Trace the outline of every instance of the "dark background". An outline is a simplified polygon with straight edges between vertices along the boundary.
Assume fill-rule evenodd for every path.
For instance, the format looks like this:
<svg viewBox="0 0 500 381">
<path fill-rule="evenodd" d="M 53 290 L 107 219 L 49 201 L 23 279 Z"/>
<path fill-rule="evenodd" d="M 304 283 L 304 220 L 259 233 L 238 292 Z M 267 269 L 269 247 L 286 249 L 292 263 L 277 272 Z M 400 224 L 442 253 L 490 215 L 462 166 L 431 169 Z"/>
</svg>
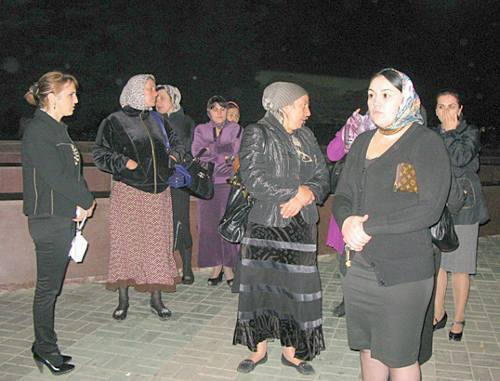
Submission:
<svg viewBox="0 0 500 381">
<path fill-rule="evenodd" d="M 66 119 L 74 139 L 92 140 L 103 117 L 118 109 L 119 93 L 129 77 L 138 73 L 153 73 L 159 83 L 172 83 L 181 89 L 184 110 L 199 123 L 206 121 L 205 102 L 214 93 L 236 100 L 241 104 L 243 125 L 260 117 L 254 110 L 260 102 L 262 87 L 253 79 L 259 70 L 270 70 L 362 78 L 367 78 L 383 67 L 394 67 L 410 75 L 429 113 L 431 125 L 436 122 L 434 115 L 434 95 L 440 88 L 453 87 L 463 94 L 466 119 L 483 128 L 483 145 L 494 147 L 497 142 L 496 123 L 499 110 L 499 62 L 497 56 L 500 31 L 499 0 L 386 0 L 288 1 L 284 0 L 224 1 L 105 1 L 101 0 L 59 1 L 1 0 L 0 5 L 0 139 L 17 139 L 19 117 L 33 113 L 22 97 L 29 85 L 45 72 L 56 69 L 73 73 L 80 80 L 79 103 L 74 116 Z M 322 136 L 320 144 L 328 144 L 330 130 Z M 316 123 L 313 108 L 312 126 Z M 347 118 L 348 114 L 335 117 Z"/>
</svg>

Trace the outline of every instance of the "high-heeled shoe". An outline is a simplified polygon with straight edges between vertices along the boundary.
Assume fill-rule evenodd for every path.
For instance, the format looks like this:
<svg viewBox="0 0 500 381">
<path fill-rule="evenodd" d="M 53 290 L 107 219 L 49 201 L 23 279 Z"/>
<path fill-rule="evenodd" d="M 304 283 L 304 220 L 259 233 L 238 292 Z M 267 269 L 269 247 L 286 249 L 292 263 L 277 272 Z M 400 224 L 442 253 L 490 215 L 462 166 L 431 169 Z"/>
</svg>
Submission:
<svg viewBox="0 0 500 381">
<path fill-rule="evenodd" d="M 116 320 L 125 320 L 127 316 L 129 306 L 128 304 L 124 305 L 119 304 L 117 308 L 114 311 L 112 315 L 112 317 Z"/>
<path fill-rule="evenodd" d="M 447 322 L 447 315 L 446 311 L 445 311 L 441 319 L 438 322 L 435 318 L 436 322 L 437 323 L 433 324 L 433 331 L 435 331 L 439 329 L 441 329 L 445 327 Z"/>
<path fill-rule="evenodd" d="M 63 362 L 60 366 L 56 366 L 48 360 L 42 357 L 37 353 L 33 350 L 33 357 L 36 364 L 41 374 L 43 371 L 43 367 L 44 365 L 50 370 L 52 374 L 57 375 L 68 373 L 74 370 L 75 365 L 66 363 Z"/>
<path fill-rule="evenodd" d="M 458 333 L 451 331 L 451 329 L 450 328 L 449 335 L 449 340 L 457 341 L 457 342 L 461 341 L 463 335 L 463 331 L 465 324 L 465 320 L 463 321 L 453 321 L 452 326 L 456 324 L 462 326 L 462 331 Z"/>
<path fill-rule="evenodd" d="M 208 281 L 208 285 L 212 286 L 216 286 L 220 283 L 222 282 L 223 276 L 223 271 L 222 268 L 218 276 L 214 278 L 209 278 Z"/>
<path fill-rule="evenodd" d="M 63 363 L 66 363 L 72 360 L 72 356 L 61 354 L 61 355 L 63 359 Z M 31 350 L 32 354 L 35 354 L 34 344 L 32 344 Z"/>
</svg>

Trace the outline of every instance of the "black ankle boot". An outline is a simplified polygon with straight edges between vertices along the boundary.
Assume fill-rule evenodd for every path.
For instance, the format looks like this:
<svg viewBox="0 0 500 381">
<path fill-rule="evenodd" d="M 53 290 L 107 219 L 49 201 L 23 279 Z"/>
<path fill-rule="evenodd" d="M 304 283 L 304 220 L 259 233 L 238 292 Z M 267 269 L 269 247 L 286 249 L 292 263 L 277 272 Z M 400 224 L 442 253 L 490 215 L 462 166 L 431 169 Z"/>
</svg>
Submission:
<svg viewBox="0 0 500 381">
<path fill-rule="evenodd" d="M 114 311 L 112 315 L 112 317 L 116 320 L 122 320 L 126 319 L 129 305 L 128 294 L 128 287 L 120 287 L 119 290 L 119 302 L 118 306 Z"/>
<path fill-rule="evenodd" d="M 158 289 L 157 291 L 153 291 L 151 294 L 150 307 L 151 305 L 151 311 L 158 316 L 161 320 L 165 320 L 170 317 L 172 313 L 163 303 L 161 299 L 161 293 Z"/>
<path fill-rule="evenodd" d="M 180 252 L 182 260 L 183 268 L 182 284 L 192 284 L 194 281 L 194 274 L 193 274 L 191 262 L 192 254 L 191 248 L 187 249 L 181 249 Z"/>
</svg>

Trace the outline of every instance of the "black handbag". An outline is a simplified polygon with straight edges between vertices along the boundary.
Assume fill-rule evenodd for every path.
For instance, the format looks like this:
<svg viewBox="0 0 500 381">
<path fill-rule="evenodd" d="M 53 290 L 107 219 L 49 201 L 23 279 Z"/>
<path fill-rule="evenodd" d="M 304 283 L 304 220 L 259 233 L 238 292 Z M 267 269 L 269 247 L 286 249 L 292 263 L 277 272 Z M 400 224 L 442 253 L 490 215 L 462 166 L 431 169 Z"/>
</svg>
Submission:
<svg viewBox="0 0 500 381">
<path fill-rule="evenodd" d="M 200 151 L 186 167 L 187 170 L 191 176 L 192 180 L 190 185 L 187 187 L 191 193 L 196 197 L 203 199 L 209 199 L 213 198 L 214 194 L 214 185 L 213 178 L 214 162 L 208 162 L 206 168 L 202 163 L 199 158 L 206 150 L 205 148 Z"/>
<path fill-rule="evenodd" d="M 455 229 L 451 213 L 446 206 L 445 207 L 439 221 L 434 225 L 430 229 L 431 234 L 432 238 L 432 242 L 439 248 L 441 252 L 450 252 L 456 250 L 459 246 L 459 240 L 457 235 Z"/>
<path fill-rule="evenodd" d="M 330 194 L 334 194 L 342 171 L 345 163 L 346 157 L 348 155 L 344 155 L 341 159 L 337 161 L 332 165 L 330 167 Z"/>
<path fill-rule="evenodd" d="M 232 243 L 240 243 L 244 235 L 249 213 L 253 205 L 254 201 L 247 190 L 241 182 L 239 174 L 236 174 L 228 181 L 231 186 L 230 194 L 229 194 L 224 215 L 218 226 L 218 232 L 224 239 Z"/>
</svg>

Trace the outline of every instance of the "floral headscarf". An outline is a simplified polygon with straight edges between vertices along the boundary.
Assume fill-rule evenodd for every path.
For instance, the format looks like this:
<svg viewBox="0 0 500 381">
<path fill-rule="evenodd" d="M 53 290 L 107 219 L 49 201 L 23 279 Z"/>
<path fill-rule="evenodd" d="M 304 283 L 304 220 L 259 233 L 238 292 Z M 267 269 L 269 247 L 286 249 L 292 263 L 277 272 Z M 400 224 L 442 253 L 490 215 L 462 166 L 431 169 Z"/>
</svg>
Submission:
<svg viewBox="0 0 500 381">
<path fill-rule="evenodd" d="M 394 122 L 390 127 L 383 129 L 388 130 L 397 130 L 417 122 L 423 124 L 424 120 L 420 112 L 420 108 L 421 104 L 420 99 L 414 88 L 413 83 L 407 75 L 393 68 L 388 68 L 381 71 L 388 70 L 394 71 L 396 73 L 401 77 L 402 83 L 402 88 L 403 100 L 400 106 Z"/>
<path fill-rule="evenodd" d="M 150 74 L 140 74 L 134 76 L 130 78 L 125 86 L 122 91 L 120 97 L 120 103 L 121 107 L 129 106 L 135 109 L 140 110 L 150 110 L 153 108 L 145 106 L 144 90 L 147 80 L 151 79 L 156 83 L 155 77 Z"/>
<path fill-rule="evenodd" d="M 170 97 L 173 106 L 172 110 L 167 114 L 170 114 L 179 111 L 181 107 L 180 105 L 181 99 L 181 95 L 180 91 L 177 87 L 170 85 L 164 84 L 166 85 L 157 85 L 156 89 L 159 90 L 164 89 Z"/>
</svg>

